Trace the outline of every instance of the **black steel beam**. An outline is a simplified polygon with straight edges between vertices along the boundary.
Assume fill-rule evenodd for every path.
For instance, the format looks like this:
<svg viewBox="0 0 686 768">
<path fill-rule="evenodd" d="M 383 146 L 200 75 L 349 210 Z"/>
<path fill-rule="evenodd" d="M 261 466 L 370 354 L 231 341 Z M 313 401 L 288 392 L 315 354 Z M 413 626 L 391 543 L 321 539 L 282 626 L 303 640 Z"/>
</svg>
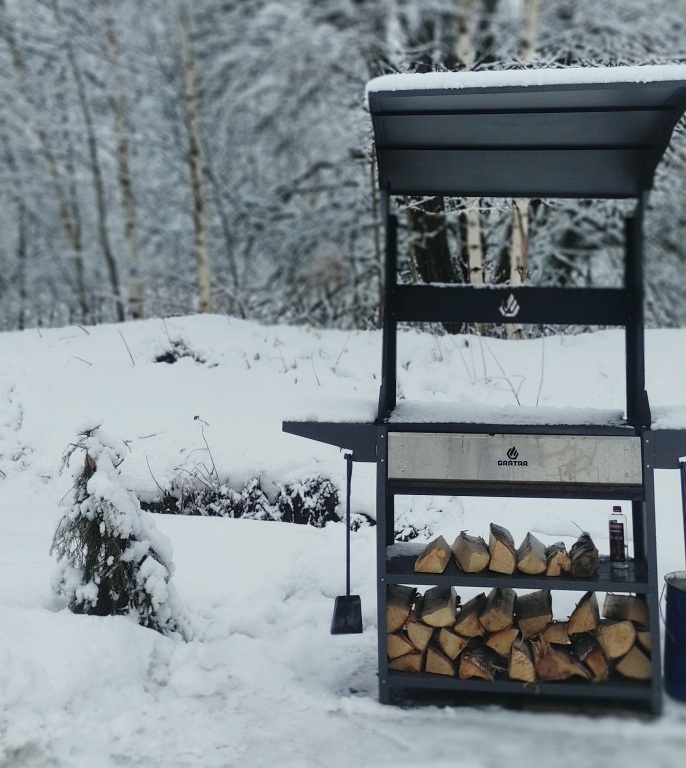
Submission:
<svg viewBox="0 0 686 768">
<path fill-rule="evenodd" d="M 623 289 L 582 289 L 542 288 L 526 286 L 514 287 L 477 287 L 466 285 L 398 285 L 395 289 L 395 321 L 422 322 L 460 322 L 501 324 L 515 321 L 524 324 L 573 324 L 615 326 L 625 326 L 630 317 L 629 299 Z"/>
<path fill-rule="evenodd" d="M 460 481 L 388 480 L 389 491 L 394 495 L 467 496 L 530 498 L 602 499 L 607 500 L 620 499 L 642 501 L 644 494 L 643 485 L 603 485 L 560 483 L 494 482 Z"/>
<path fill-rule="evenodd" d="M 479 434 L 520 434 L 606 436 L 617 436 L 628 437 L 640 435 L 640 431 L 628 425 L 580 424 L 505 424 L 446 422 L 397 422 L 391 421 L 388 425 L 389 432 L 429 432 Z"/>
<path fill-rule="evenodd" d="M 380 182 L 393 195 L 428 195 L 490 197 L 613 198 L 637 197 L 641 193 L 649 151 L 642 149 L 579 149 L 560 151 L 549 149 L 480 149 L 385 149 L 377 146 Z"/>
</svg>

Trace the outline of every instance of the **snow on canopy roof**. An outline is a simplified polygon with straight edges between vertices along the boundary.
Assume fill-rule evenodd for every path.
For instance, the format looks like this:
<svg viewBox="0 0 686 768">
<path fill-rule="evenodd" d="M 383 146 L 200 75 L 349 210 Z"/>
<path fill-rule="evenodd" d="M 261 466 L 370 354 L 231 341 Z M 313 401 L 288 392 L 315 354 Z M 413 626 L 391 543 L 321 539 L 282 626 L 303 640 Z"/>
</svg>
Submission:
<svg viewBox="0 0 686 768">
<path fill-rule="evenodd" d="M 473 71 L 394 74 L 377 77 L 368 82 L 366 89 L 367 94 L 380 91 L 421 90 L 484 88 L 515 86 L 523 87 L 580 84 L 639 83 L 667 81 L 686 81 L 686 64 L 674 64 L 670 65 L 656 65 L 601 67 L 576 67 Z"/>
<path fill-rule="evenodd" d="M 668 144 L 674 127 L 686 109 L 686 65 L 650 65 L 625 67 L 570 68 L 387 75 L 368 82 L 367 95 L 375 135 L 380 187 L 393 195 L 422 195 L 616 198 L 637 197 L 652 186 L 655 169 Z"/>
</svg>

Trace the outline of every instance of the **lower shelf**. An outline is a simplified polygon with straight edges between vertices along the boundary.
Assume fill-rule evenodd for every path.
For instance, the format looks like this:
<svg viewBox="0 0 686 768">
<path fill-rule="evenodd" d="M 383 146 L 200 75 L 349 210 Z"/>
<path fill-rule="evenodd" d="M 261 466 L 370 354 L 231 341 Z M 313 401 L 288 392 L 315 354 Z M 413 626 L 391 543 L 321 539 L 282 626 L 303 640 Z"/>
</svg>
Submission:
<svg viewBox="0 0 686 768">
<path fill-rule="evenodd" d="M 387 698 L 392 690 L 439 691 L 449 694 L 477 694 L 495 697 L 513 696 L 545 699 L 553 703 L 575 700 L 580 703 L 585 701 L 632 704 L 659 714 L 661 699 L 659 690 L 656 692 L 650 682 L 640 682 L 620 679 L 615 681 L 594 683 L 569 681 L 528 684 L 506 680 L 490 682 L 476 679 L 470 680 L 459 680 L 440 675 L 425 673 L 409 673 L 391 671 L 380 679 L 383 700 L 385 687 Z"/>
</svg>

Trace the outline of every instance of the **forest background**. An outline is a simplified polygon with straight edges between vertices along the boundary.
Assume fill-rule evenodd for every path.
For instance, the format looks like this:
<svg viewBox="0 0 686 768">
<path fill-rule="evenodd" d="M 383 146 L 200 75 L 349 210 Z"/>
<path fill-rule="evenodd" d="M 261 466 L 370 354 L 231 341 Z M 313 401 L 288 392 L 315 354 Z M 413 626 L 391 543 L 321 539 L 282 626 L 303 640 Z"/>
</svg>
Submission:
<svg viewBox="0 0 686 768">
<path fill-rule="evenodd" d="M 372 134 L 364 97 L 365 82 L 380 74 L 412 71 L 686 62 L 686 0 L 174 0 L 0 0 L 0 330 L 99 322 L 213 311 L 269 323 L 299 323 L 342 328 L 378 327 L 383 236 L 379 222 Z M 400 200 L 403 280 L 498 282 L 607 287 L 621 282 L 623 202 L 454 199 Z M 646 218 L 646 321 L 653 326 L 686 325 L 686 131 L 682 120 L 658 171 Z M 523 329 L 508 325 L 507 334 L 522 335 Z M 538 327 L 526 331 L 535 335 L 555 330 Z"/>
</svg>

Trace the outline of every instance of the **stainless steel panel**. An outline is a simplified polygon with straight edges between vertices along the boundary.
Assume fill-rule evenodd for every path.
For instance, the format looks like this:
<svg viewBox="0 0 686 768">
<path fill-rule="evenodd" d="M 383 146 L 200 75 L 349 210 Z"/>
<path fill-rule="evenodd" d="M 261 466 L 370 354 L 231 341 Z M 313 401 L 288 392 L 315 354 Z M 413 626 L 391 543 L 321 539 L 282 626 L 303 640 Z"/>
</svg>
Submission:
<svg viewBox="0 0 686 768">
<path fill-rule="evenodd" d="M 642 484 L 641 446 L 639 437 L 602 436 L 482 434 L 388 432 L 388 477 L 392 480 L 465 481 L 637 485 Z"/>
</svg>

